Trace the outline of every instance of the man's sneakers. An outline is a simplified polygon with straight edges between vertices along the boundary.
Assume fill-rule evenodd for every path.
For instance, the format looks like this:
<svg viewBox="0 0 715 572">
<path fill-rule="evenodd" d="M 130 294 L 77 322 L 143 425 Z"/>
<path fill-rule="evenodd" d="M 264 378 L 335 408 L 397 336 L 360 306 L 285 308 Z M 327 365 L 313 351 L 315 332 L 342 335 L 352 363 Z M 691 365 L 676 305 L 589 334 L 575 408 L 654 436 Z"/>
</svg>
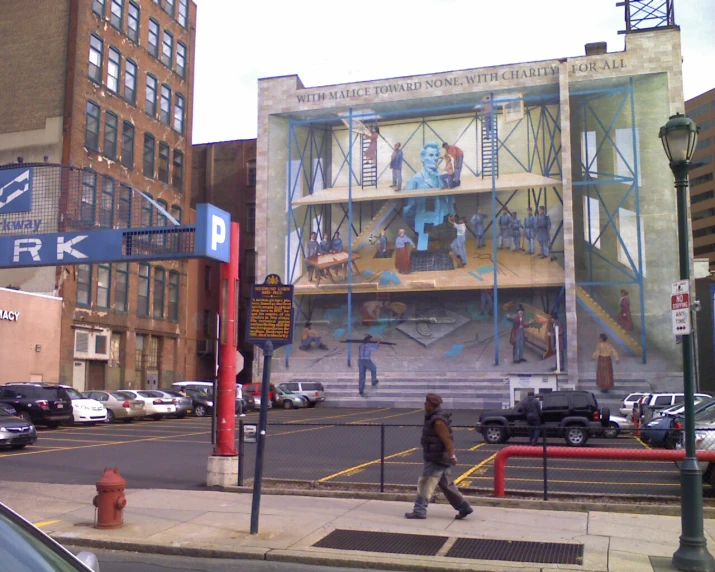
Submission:
<svg viewBox="0 0 715 572">
<path fill-rule="evenodd" d="M 404 515 L 406 519 L 426 519 L 426 515 L 422 515 L 414 512 L 409 512 Z"/>
<path fill-rule="evenodd" d="M 327 350 L 329 349 L 328 346 L 323 343 L 319 344 L 319 349 L 323 350 Z"/>
<path fill-rule="evenodd" d="M 473 508 L 469 505 L 467 508 L 460 510 L 458 514 L 455 517 L 456 520 L 461 520 L 465 518 L 469 515 L 473 513 Z"/>
<path fill-rule="evenodd" d="M 379 380 L 376 379 L 371 385 L 373 386 L 373 387 L 378 385 L 379 381 Z"/>
</svg>

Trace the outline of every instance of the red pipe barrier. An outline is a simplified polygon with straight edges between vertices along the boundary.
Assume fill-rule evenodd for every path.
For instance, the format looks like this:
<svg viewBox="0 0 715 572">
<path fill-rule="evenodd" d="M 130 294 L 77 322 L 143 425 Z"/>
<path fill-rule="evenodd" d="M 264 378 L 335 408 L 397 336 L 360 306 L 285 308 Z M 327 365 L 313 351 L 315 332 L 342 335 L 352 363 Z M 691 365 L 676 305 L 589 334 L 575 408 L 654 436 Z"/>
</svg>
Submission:
<svg viewBox="0 0 715 572">
<path fill-rule="evenodd" d="M 547 447 L 546 452 L 548 458 L 608 459 L 623 460 L 645 460 L 668 461 L 674 462 L 683 460 L 685 456 L 685 450 L 622 449 L 596 448 Z M 505 472 L 507 460 L 512 457 L 543 458 L 543 447 L 525 446 L 507 446 L 497 454 L 494 463 L 494 497 L 505 497 Z M 699 461 L 715 462 L 715 451 L 696 451 L 696 456 Z"/>
</svg>

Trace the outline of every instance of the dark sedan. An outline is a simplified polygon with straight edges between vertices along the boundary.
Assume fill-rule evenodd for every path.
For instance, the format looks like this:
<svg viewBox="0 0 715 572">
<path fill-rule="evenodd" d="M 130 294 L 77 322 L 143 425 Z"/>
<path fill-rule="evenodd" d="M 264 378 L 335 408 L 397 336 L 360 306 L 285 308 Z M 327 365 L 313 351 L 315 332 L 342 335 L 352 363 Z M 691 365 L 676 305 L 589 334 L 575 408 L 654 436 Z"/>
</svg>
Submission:
<svg viewBox="0 0 715 572">
<path fill-rule="evenodd" d="M 20 449 L 32 444 L 37 440 L 37 433 L 33 424 L 16 416 L 14 408 L 4 404 L 0 404 L 0 446 L 16 449 Z"/>
</svg>

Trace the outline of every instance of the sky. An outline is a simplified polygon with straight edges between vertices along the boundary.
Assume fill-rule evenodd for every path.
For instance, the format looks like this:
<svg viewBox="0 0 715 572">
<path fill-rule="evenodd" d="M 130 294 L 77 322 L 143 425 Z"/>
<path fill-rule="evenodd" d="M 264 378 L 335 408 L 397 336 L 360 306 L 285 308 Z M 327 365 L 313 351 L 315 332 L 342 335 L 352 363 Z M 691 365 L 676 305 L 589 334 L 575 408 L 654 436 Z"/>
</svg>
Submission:
<svg viewBox="0 0 715 572">
<path fill-rule="evenodd" d="M 194 0 L 198 6 L 195 66 L 193 144 L 257 137 L 257 79 L 283 75 L 298 75 L 306 87 L 344 83 L 583 55 L 585 42 L 607 41 L 609 52 L 624 50 L 624 36 L 616 33 L 625 28 L 624 7 L 615 7 L 616 0 L 371 0 L 304 0 L 300 2 L 285 0 Z M 715 0 L 675 0 L 675 21 L 681 28 L 685 99 L 689 99 L 715 87 Z"/>
</svg>

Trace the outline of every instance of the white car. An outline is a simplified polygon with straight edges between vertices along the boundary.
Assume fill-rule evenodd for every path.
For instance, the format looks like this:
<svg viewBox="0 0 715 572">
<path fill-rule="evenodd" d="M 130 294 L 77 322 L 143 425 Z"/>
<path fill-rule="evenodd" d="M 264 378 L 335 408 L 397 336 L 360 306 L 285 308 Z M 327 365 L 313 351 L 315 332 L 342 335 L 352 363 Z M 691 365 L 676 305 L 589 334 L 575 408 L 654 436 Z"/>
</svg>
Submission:
<svg viewBox="0 0 715 572">
<path fill-rule="evenodd" d="M 633 429 L 632 421 L 627 417 L 610 415 L 609 420 L 609 426 L 604 429 L 604 437 L 609 438 L 616 438 L 622 430 L 626 430 Z"/>
<path fill-rule="evenodd" d="M 162 392 L 149 390 L 120 390 L 120 392 L 131 399 L 137 399 L 143 401 L 145 405 L 145 415 L 156 420 L 160 420 L 169 415 L 176 413 L 176 406 L 171 398 L 164 396 Z"/>
<path fill-rule="evenodd" d="M 65 385 L 61 385 L 65 390 L 71 399 L 73 410 L 73 421 L 75 424 L 84 423 L 105 423 L 107 419 L 107 410 L 102 403 L 94 399 L 85 397 L 73 387 Z"/>
<path fill-rule="evenodd" d="M 632 411 L 634 403 L 647 394 L 640 392 L 642 393 L 635 392 L 637 393 L 631 393 L 623 400 L 619 411 L 622 415 L 627 417 L 632 415 Z"/>
</svg>

